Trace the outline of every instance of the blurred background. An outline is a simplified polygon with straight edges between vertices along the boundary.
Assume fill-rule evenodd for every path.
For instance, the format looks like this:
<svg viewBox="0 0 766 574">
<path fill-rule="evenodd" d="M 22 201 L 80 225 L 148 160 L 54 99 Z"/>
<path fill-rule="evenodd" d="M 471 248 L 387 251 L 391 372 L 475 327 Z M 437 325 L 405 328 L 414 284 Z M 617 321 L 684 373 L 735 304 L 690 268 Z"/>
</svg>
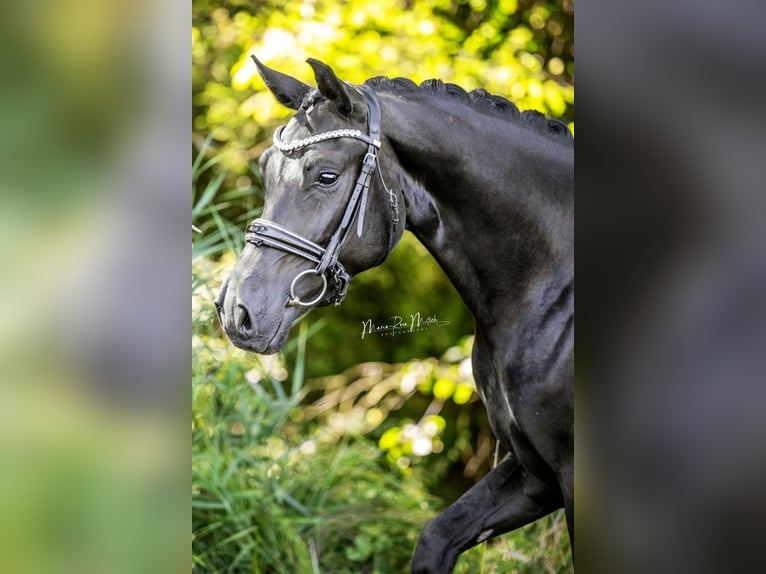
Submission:
<svg viewBox="0 0 766 574">
<path fill-rule="evenodd" d="M 182 2 L 45 0 L 34 3 L 2 3 L 0 10 L 0 302 L 0 572 L 19 573 L 188 572 L 189 509 L 188 364 L 189 118 L 192 100 L 188 58 L 188 6 Z"/>
<path fill-rule="evenodd" d="M 578 322 L 576 361 L 576 411 L 578 568 L 589 573 L 753 572 L 763 570 L 761 523 L 766 507 L 766 417 L 766 304 L 766 245 L 764 163 L 766 156 L 766 82 L 760 72 L 766 59 L 766 45 L 758 38 L 766 15 L 766 4 L 749 2 L 584 1 L 577 5 L 580 74 L 578 86 L 577 217 Z"/>
<path fill-rule="evenodd" d="M 256 160 L 271 143 L 272 132 L 293 114 L 277 102 L 258 76 L 251 53 L 271 67 L 313 85 L 313 75 L 305 60 L 311 56 L 329 64 L 342 79 L 357 83 L 378 75 L 407 77 L 419 83 L 432 77 L 505 96 L 524 109 L 535 109 L 574 126 L 574 33 L 571 1 L 469 0 L 396 1 L 212 2 L 194 1 L 192 29 L 193 157 L 193 222 L 202 232 L 193 236 L 193 557 L 195 571 L 342 572 L 405 572 L 423 524 L 485 475 L 493 465 L 496 446 L 471 376 L 472 318 L 442 270 L 409 232 L 384 264 L 355 278 L 342 305 L 313 311 L 295 326 L 286 350 L 276 357 L 251 356 L 230 345 L 219 327 L 212 302 L 243 245 L 245 226 L 260 213 L 264 194 Z M 459 561 L 458 572 L 571 572 L 570 552 L 563 515 L 558 514 L 470 552 Z M 446 324 L 425 331 L 387 336 L 361 336 L 363 321 L 386 324 L 394 314 L 408 319 L 414 313 L 437 317 Z"/>
</svg>

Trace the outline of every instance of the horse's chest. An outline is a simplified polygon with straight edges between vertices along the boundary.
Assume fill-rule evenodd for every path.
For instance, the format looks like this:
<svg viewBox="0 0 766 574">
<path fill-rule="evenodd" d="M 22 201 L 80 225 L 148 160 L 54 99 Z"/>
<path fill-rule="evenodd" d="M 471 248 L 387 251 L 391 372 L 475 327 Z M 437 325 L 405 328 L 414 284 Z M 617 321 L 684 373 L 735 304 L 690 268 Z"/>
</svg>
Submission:
<svg viewBox="0 0 766 574">
<path fill-rule="evenodd" d="M 550 417 L 549 407 L 544 404 L 544 397 L 539 393 L 540 386 L 530 381 L 525 382 L 523 377 L 513 377 L 513 370 L 500 366 L 482 345 L 474 347 L 473 361 L 474 375 L 478 391 L 487 410 L 489 421 L 495 435 L 506 450 L 513 453 L 524 466 L 538 476 L 545 476 L 551 462 L 552 452 L 545 438 L 546 419 Z"/>
<path fill-rule="evenodd" d="M 497 369 L 494 359 L 486 348 L 477 342 L 474 347 L 472 362 L 477 390 L 486 408 L 490 424 L 495 435 L 505 447 L 510 449 L 512 441 L 512 435 L 520 430 L 514 413 L 513 400 L 510 392 L 503 383 L 502 371 Z"/>
</svg>

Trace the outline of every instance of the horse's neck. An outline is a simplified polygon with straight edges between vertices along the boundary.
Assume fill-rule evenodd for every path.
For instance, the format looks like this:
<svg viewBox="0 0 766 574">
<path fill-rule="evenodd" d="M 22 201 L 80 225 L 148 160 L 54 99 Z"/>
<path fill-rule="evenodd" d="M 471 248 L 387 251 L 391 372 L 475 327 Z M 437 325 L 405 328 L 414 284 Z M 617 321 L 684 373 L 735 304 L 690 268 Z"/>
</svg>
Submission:
<svg viewBox="0 0 766 574">
<path fill-rule="evenodd" d="M 557 145 L 522 127 L 497 128 L 504 121 L 467 109 L 451 115 L 446 109 L 428 113 L 421 104 L 388 102 L 390 116 L 396 118 L 395 127 L 386 131 L 403 172 L 400 178 L 406 203 L 408 227 L 430 251 L 450 278 L 476 319 L 478 327 L 486 333 L 506 330 L 526 316 L 530 321 L 570 283 L 572 274 L 571 162 Z"/>
</svg>

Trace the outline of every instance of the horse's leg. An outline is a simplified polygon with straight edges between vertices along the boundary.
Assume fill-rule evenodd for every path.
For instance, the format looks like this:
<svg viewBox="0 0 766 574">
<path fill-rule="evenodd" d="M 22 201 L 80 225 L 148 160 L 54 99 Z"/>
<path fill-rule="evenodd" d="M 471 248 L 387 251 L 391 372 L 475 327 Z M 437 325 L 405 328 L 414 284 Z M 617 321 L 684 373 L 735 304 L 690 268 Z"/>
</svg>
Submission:
<svg viewBox="0 0 766 574">
<path fill-rule="evenodd" d="M 446 510 L 428 523 L 421 534 L 412 561 L 412 574 L 443 574 L 452 572 L 459 554 L 485 540 L 522 526 L 535 520 L 562 506 L 562 498 L 557 486 L 551 487 L 530 474 L 512 457 L 508 457 Z"/>
</svg>

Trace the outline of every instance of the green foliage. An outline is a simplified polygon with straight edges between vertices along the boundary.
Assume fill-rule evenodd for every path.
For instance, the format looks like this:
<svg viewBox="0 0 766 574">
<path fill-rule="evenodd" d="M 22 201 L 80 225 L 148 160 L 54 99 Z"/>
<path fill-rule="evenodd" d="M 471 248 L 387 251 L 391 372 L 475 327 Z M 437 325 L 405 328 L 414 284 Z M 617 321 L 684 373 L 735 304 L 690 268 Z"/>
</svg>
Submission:
<svg viewBox="0 0 766 574">
<path fill-rule="evenodd" d="M 467 89 L 480 88 L 508 97 L 522 109 L 532 109 L 573 122 L 574 83 L 573 4 L 570 0 L 427 0 L 417 1 L 349 0 L 341 3 L 322 0 L 288 2 L 262 1 L 247 4 L 238 0 L 209 1 L 194 0 L 192 34 L 193 128 L 198 143 L 204 140 L 203 134 L 212 134 L 218 150 L 225 152 L 224 164 L 236 174 L 250 179 L 252 163 L 269 143 L 271 131 L 291 113 L 275 101 L 258 76 L 248 54 L 255 54 L 265 63 L 310 83 L 314 81 L 305 58 L 312 57 L 328 62 L 342 78 L 357 83 L 375 75 L 406 76 L 418 82 L 434 77 L 457 83 Z"/>
<path fill-rule="evenodd" d="M 406 472 L 417 471 L 430 489 L 448 498 L 454 498 L 468 488 L 491 468 L 494 443 L 486 418 L 486 412 L 477 395 L 471 372 L 470 355 L 473 337 L 465 337 L 459 344 L 452 347 L 440 358 L 417 359 L 398 365 L 368 362 L 355 366 L 340 374 L 308 381 L 305 387 L 304 407 L 293 414 L 292 421 L 303 424 L 315 423 L 339 437 L 363 434 L 377 440 L 378 447 L 385 452 L 389 461 Z M 447 479 L 450 475 L 463 476 L 463 480 Z M 472 447 L 477 443 L 481 446 L 477 450 Z"/>
<path fill-rule="evenodd" d="M 342 305 L 326 307 L 312 312 L 311 320 L 323 320 L 324 325 L 321 335 L 312 339 L 308 349 L 308 375 L 314 377 L 342 371 L 362 361 L 402 362 L 417 358 L 440 355 L 457 340 L 473 332 L 473 318 L 447 277 L 429 253 L 411 234 L 407 234 L 383 265 L 356 276 L 350 285 L 348 294 Z M 399 334 L 395 336 L 369 335 L 361 339 L 363 323 L 370 320 L 376 324 L 389 324 L 392 317 L 398 316 L 408 323 L 417 312 L 423 317 L 435 316 L 446 324 L 420 332 Z"/>
<path fill-rule="evenodd" d="M 216 155 L 209 159 L 205 159 L 212 138 L 208 137 L 201 145 L 192 165 L 192 194 L 193 198 L 192 223 L 198 226 L 200 231 L 193 244 L 192 258 L 219 255 L 227 250 L 232 253 L 241 251 L 244 242 L 241 230 L 248 221 L 256 217 L 261 211 L 261 202 L 251 187 L 227 189 L 225 183 L 227 172 L 224 167 L 216 173 L 215 169 L 222 160 L 222 155 Z"/>
<path fill-rule="evenodd" d="M 204 313 L 194 321 L 196 334 L 193 341 L 192 458 L 193 559 L 195 572 L 323 572 L 344 573 L 405 571 L 421 527 L 432 513 L 433 500 L 418 483 L 391 466 L 372 442 L 359 436 L 332 440 L 321 432 L 285 433 L 286 421 L 298 403 L 303 380 L 299 375 L 287 384 L 282 360 L 247 356 L 230 350 L 226 342 L 209 334 Z M 205 288 L 204 268 L 195 267 L 197 294 Z M 303 347 L 309 331 L 304 325 L 299 338 L 299 348 Z M 299 374 L 302 367 L 299 363 L 293 371 Z"/>
</svg>

